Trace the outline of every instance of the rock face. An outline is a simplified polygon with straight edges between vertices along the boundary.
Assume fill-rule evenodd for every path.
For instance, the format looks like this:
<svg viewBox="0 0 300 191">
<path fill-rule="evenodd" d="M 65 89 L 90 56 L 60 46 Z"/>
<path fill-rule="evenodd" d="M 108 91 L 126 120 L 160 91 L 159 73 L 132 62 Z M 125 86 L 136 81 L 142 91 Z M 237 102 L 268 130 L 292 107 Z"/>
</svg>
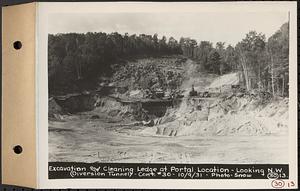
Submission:
<svg viewBox="0 0 300 191">
<path fill-rule="evenodd" d="M 62 118 L 62 116 L 60 116 L 64 113 L 62 108 L 58 105 L 54 98 L 50 98 L 48 101 L 48 117 L 51 118 L 59 120 L 63 119 Z"/>
<path fill-rule="evenodd" d="M 130 61 L 125 65 L 119 68 L 114 74 L 111 79 L 116 85 L 120 86 L 124 86 L 128 87 L 130 92 L 133 93 L 139 89 L 145 90 L 148 89 L 152 90 L 159 89 L 165 90 L 168 89 L 174 89 L 178 88 L 181 84 L 183 80 L 184 72 L 183 68 L 188 59 L 180 55 L 175 55 L 173 56 L 167 57 L 153 58 L 139 59 L 135 61 Z"/>
<path fill-rule="evenodd" d="M 179 103 L 181 102 L 174 102 L 171 100 L 165 100 L 161 101 L 153 100 L 149 100 L 129 101 L 121 100 L 109 97 L 103 97 L 98 100 L 99 106 L 95 109 L 99 112 L 104 112 L 109 114 L 113 116 L 120 116 L 124 118 L 129 118 L 133 120 L 141 121 L 145 121 L 152 120 L 165 116 L 166 112 L 167 112 L 168 108 L 174 107 L 174 105 Z"/>
<path fill-rule="evenodd" d="M 51 97 L 48 101 L 48 108 L 49 114 L 56 113 L 60 113 L 62 112 L 62 108 L 58 105 L 54 98 Z"/>
<path fill-rule="evenodd" d="M 66 112 L 74 114 L 75 113 L 87 111 L 90 111 L 94 109 L 96 104 L 97 96 L 93 95 L 89 95 L 79 94 L 81 95 L 77 95 L 69 97 L 62 99 L 56 99 L 56 101 Z"/>
<path fill-rule="evenodd" d="M 164 101 L 160 101 L 154 102 L 156 101 L 151 101 L 143 102 L 142 104 L 142 108 L 147 111 L 148 115 L 153 117 L 151 118 L 163 117 L 165 115 L 168 108 L 173 106 L 173 104 L 172 100 L 168 100 Z"/>
<path fill-rule="evenodd" d="M 160 117 L 163 117 L 169 107 L 173 107 L 173 100 L 159 100 L 161 101 L 153 100 L 121 100 L 116 98 L 105 96 L 101 97 L 97 95 L 87 94 L 81 94 L 73 96 L 64 97 L 57 99 L 52 98 L 49 102 L 50 107 L 49 112 L 58 114 L 62 112 L 73 114 L 90 111 L 95 111 L 99 113 L 106 113 L 112 117 L 116 116 L 126 118 L 133 120 L 141 121 L 146 120 L 146 121 Z"/>
</svg>

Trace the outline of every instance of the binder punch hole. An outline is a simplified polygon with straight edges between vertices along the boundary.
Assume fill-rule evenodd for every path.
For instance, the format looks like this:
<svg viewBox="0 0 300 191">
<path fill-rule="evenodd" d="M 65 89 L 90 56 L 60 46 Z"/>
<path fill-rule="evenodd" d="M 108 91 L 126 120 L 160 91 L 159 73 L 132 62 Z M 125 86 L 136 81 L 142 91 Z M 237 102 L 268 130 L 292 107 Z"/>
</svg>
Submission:
<svg viewBox="0 0 300 191">
<path fill-rule="evenodd" d="M 16 147 L 15 145 L 13 149 L 16 154 L 21 154 L 23 150 L 23 149 L 20 145 L 16 145 Z"/>
<path fill-rule="evenodd" d="M 22 43 L 20 41 L 16 41 L 13 43 L 13 47 L 17 50 L 21 49 L 22 47 Z"/>
</svg>

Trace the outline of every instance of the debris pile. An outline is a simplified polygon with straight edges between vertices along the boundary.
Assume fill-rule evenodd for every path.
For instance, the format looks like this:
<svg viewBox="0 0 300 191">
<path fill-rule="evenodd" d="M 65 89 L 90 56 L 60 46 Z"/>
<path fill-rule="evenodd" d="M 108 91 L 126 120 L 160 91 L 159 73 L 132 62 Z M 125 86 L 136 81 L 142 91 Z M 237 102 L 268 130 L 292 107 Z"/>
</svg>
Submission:
<svg viewBox="0 0 300 191">
<path fill-rule="evenodd" d="M 140 59 L 137 61 L 131 62 L 119 68 L 112 77 L 112 81 L 118 86 L 128 86 L 130 90 L 134 90 L 141 89 L 145 90 L 147 89 L 153 91 L 160 89 L 163 90 L 172 89 L 176 89 L 181 85 L 182 81 L 183 72 L 182 65 L 185 63 L 186 59 L 179 56 L 172 58 L 156 58 Z"/>
</svg>

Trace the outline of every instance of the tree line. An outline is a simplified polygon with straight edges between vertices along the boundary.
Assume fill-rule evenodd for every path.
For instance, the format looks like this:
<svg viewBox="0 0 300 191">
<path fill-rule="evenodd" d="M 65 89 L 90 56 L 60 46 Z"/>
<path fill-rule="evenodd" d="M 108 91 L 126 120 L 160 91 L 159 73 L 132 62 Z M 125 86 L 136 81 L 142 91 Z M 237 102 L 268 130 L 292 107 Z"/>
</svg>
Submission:
<svg viewBox="0 0 300 191">
<path fill-rule="evenodd" d="M 264 34 L 251 31 L 239 42 L 235 46 L 229 45 L 226 47 L 224 42 L 218 42 L 214 45 L 208 41 L 200 41 L 199 43 L 194 39 L 181 37 L 179 43 L 175 38 L 171 37 L 167 40 L 165 36 L 159 39 L 157 34 L 151 35 L 142 34 L 138 35 L 120 34 L 116 32 L 108 34 L 103 32 L 95 33 L 90 32 L 85 34 L 74 33 L 60 34 L 49 34 L 48 39 L 48 61 L 49 93 L 57 93 L 62 91 L 69 92 L 76 91 L 94 86 L 93 84 L 99 76 L 110 76 L 114 71 L 113 66 L 122 64 L 127 59 L 150 56 L 158 56 L 178 54 L 182 54 L 194 60 L 206 71 L 222 75 L 222 74 L 239 71 L 243 74 L 245 86 L 247 90 L 256 89 L 263 91 L 268 91 L 274 95 L 288 96 L 288 85 L 289 77 L 288 72 L 289 64 L 289 25 L 286 23 L 267 40 Z"/>
<path fill-rule="evenodd" d="M 267 39 L 264 34 L 253 31 L 248 32 L 244 38 L 234 46 L 229 45 L 225 48 L 225 42 L 217 42 L 215 46 L 210 41 L 201 41 L 199 43 L 194 39 L 181 37 L 179 43 L 183 50 L 183 54 L 197 61 L 206 71 L 219 74 L 221 75 L 227 73 L 240 71 L 243 75 L 243 80 L 247 90 L 256 89 L 260 91 L 268 91 L 273 95 L 288 96 L 289 68 L 289 27 L 288 23 L 285 23 L 272 36 Z"/>
</svg>

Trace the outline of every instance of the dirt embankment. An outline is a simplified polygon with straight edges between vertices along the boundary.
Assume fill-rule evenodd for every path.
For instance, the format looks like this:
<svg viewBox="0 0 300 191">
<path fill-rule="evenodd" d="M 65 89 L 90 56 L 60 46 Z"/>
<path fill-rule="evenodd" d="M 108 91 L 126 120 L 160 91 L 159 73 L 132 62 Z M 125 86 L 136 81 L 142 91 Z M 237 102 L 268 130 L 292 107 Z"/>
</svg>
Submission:
<svg viewBox="0 0 300 191">
<path fill-rule="evenodd" d="M 203 136 L 226 135 L 248 135 L 252 136 L 257 135 L 280 134 L 286 134 L 288 129 L 288 99 L 283 99 L 273 100 L 268 103 L 262 104 L 258 98 L 250 96 L 236 97 L 238 96 L 232 96 L 229 98 L 218 98 L 214 100 L 204 100 L 188 99 L 184 100 L 178 109 L 170 109 L 164 117 L 157 120 L 161 124 L 157 124 L 156 128 L 147 128 L 140 132 L 143 134 L 155 134 L 169 136 L 177 136 L 196 135 Z"/>
</svg>

